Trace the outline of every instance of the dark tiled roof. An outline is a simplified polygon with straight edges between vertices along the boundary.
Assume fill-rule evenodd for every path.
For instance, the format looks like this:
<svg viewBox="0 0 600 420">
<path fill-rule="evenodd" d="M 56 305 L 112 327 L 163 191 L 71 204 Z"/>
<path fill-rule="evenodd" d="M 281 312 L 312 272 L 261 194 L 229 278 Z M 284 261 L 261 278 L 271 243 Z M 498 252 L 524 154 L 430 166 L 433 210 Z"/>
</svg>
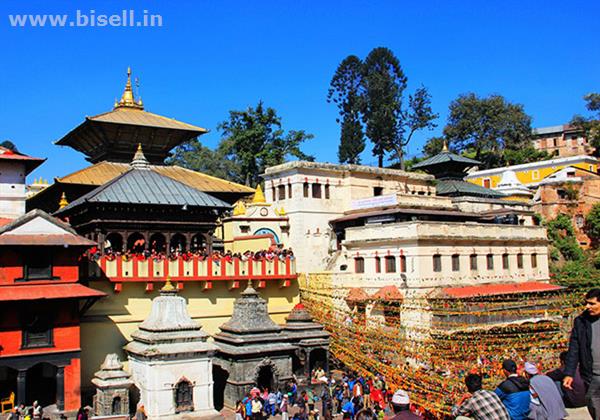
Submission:
<svg viewBox="0 0 600 420">
<path fill-rule="evenodd" d="M 153 169 L 140 169 L 132 168 L 103 185 L 82 196 L 57 212 L 59 214 L 80 205 L 85 202 L 158 205 L 169 205 L 226 208 L 231 208 L 229 204 L 210 195 L 159 173 Z"/>
<path fill-rule="evenodd" d="M 491 198 L 500 198 L 504 197 L 504 194 L 472 183 L 460 180 L 455 180 L 439 180 L 436 186 L 436 194 L 439 196 L 471 196 Z"/>
<path fill-rule="evenodd" d="M 450 163 L 450 162 L 454 162 L 464 164 L 467 166 L 474 166 L 481 165 L 481 162 L 449 152 L 441 152 L 434 156 L 416 164 L 412 166 L 412 169 L 424 169 L 431 166 Z"/>
</svg>

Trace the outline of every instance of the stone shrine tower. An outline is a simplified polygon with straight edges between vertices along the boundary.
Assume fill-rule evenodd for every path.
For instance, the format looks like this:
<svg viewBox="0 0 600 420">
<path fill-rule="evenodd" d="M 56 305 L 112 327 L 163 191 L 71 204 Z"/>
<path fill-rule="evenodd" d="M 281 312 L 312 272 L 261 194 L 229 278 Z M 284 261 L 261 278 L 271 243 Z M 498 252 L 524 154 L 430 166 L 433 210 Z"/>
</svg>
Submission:
<svg viewBox="0 0 600 420">
<path fill-rule="evenodd" d="M 291 343 L 297 346 L 296 352 L 293 361 L 293 369 L 294 373 L 300 381 L 305 381 L 310 382 L 311 376 L 311 372 L 319 366 L 328 372 L 328 366 L 330 335 L 321 324 L 315 322 L 308 311 L 302 303 L 298 303 L 292 310 L 286 319 L 286 323 L 283 328 L 290 338 Z"/>
<path fill-rule="evenodd" d="M 289 336 L 283 332 L 282 327 L 276 324 L 268 315 L 267 303 L 249 283 L 247 289 L 241 293 L 240 297 L 235 301 L 232 318 L 220 327 L 221 332 L 215 335 L 214 339 L 219 351 L 215 363 L 221 370 L 219 377 L 215 374 L 215 378 L 228 378 L 222 383 L 218 383 L 219 387 L 224 386 L 224 405 L 231 407 L 256 385 L 261 388 L 278 389 L 283 390 L 286 384 L 292 377 L 292 355 L 296 348 L 289 341 Z"/>
<path fill-rule="evenodd" d="M 212 360 L 215 350 L 215 346 L 207 342 L 208 335 L 201 330 L 201 326 L 191 318 L 188 312 L 185 299 L 177 295 L 177 291 L 169 279 L 160 292 L 160 296 L 154 299 L 149 317 L 139 325 L 139 329 L 132 334 L 132 341 L 125 346 L 129 359 L 129 364 L 134 382 L 140 391 L 140 401 L 144 404 L 149 420 L 171 418 L 193 418 L 218 415 L 213 404 Z"/>
<path fill-rule="evenodd" d="M 129 373 L 125 372 L 117 354 L 113 353 L 107 355 L 99 371 L 95 373 L 92 383 L 96 386 L 97 390 L 93 403 L 94 415 L 99 416 L 124 415 L 129 415 L 129 389 L 133 384 Z"/>
</svg>

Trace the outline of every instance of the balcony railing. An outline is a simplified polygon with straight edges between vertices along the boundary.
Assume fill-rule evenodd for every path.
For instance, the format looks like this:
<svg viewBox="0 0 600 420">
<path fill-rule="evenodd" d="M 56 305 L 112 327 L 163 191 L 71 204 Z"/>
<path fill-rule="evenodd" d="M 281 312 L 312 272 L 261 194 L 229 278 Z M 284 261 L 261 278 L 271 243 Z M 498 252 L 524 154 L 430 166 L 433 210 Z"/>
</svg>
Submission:
<svg viewBox="0 0 600 420">
<path fill-rule="evenodd" d="M 89 274 L 91 278 L 105 278 L 115 284 L 115 291 L 120 291 L 123 283 L 140 282 L 145 282 L 147 291 L 153 290 L 155 283 L 165 282 L 168 278 L 182 289 L 184 282 L 204 282 L 203 289 L 212 289 L 212 281 L 229 281 L 229 289 L 241 287 L 240 282 L 251 280 L 256 280 L 255 287 L 264 288 L 267 281 L 278 281 L 281 288 L 291 286 L 291 281 L 297 278 L 295 260 L 288 257 L 284 259 L 278 259 L 243 260 L 236 258 L 202 258 L 195 256 L 186 258 L 182 256 L 175 258 L 141 258 L 136 256 L 126 259 L 120 256 L 104 256 L 95 261 L 90 261 L 89 268 Z"/>
</svg>

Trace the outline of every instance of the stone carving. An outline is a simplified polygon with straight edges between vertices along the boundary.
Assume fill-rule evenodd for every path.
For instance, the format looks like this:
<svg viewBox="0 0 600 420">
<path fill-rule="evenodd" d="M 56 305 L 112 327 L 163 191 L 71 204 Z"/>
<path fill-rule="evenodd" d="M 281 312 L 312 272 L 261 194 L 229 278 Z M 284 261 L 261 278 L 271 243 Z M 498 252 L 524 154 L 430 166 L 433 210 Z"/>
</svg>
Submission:
<svg viewBox="0 0 600 420">
<path fill-rule="evenodd" d="M 129 414 L 129 389 L 133 384 L 129 373 L 125 372 L 117 354 L 112 353 L 107 355 L 98 372 L 96 372 L 92 382 L 97 389 L 93 402 L 93 408 L 95 416 L 125 415 Z"/>
</svg>

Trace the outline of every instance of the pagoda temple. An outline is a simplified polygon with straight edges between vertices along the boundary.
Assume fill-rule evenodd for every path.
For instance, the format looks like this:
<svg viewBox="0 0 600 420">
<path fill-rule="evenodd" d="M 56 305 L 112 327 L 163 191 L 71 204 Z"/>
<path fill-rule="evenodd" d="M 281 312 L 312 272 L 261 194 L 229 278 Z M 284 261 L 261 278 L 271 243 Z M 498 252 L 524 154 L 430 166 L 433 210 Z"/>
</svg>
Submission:
<svg viewBox="0 0 600 420">
<path fill-rule="evenodd" d="M 159 173 L 232 204 L 240 198 L 250 195 L 255 191 L 248 187 L 174 165 L 165 165 L 164 161 L 174 147 L 207 133 L 207 129 L 182 122 L 146 111 L 141 99 L 134 96 L 131 80 L 131 69 L 127 70 L 127 81 L 121 99 L 115 103 L 112 111 L 85 118 L 84 122 L 59 139 L 55 144 L 69 147 L 84 154 L 93 165 L 62 177 L 55 178 L 54 183 L 28 199 L 27 205 L 28 209 L 39 208 L 51 213 L 58 209 L 63 193 L 67 201 L 73 201 L 99 186 L 103 185 L 129 170 L 129 164 L 132 154 L 140 143 L 151 167 Z"/>
</svg>

